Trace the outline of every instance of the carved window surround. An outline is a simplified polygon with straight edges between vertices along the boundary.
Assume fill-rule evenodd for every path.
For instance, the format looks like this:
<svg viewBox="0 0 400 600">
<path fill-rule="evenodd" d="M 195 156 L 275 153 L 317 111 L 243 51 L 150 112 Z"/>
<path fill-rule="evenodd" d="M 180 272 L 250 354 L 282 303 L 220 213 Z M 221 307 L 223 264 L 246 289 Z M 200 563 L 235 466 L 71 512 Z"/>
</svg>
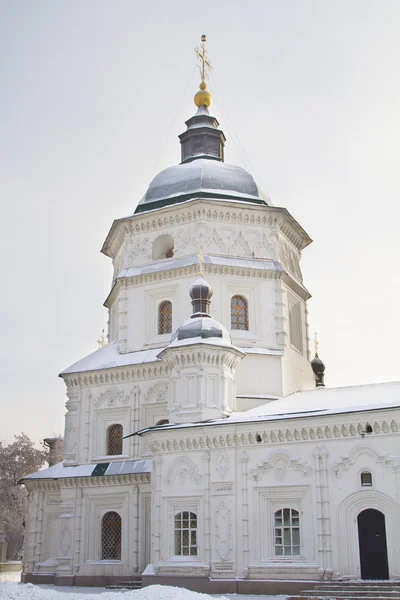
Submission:
<svg viewBox="0 0 400 600">
<path fill-rule="evenodd" d="M 297 563 L 302 563 L 314 560 L 312 508 L 309 496 L 311 487 L 303 484 L 298 486 L 283 486 L 263 487 L 255 489 L 255 509 L 252 527 L 256 540 L 254 560 L 273 565 L 286 562 Z M 276 511 L 283 508 L 292 508 L 299 512 L 300 518 L 300 537 L 301 545 L 300 556 L 280 557 L 275 556 L 274 537 L 274 515 Z M 307 531 L 307 535 L 302 534 Z"/>
<path fill-rule="evenodd" d="M 164 528 L 164 535 L 161 541 L 161 562 L 165 563 L 196 563 L 203 564 L 204 558 L 203 529 L 203 497 L 194 495 L 185 495 L 184 491 L 180 497 L 171 497 L 163 499 L 163 511 L 162 509 Z M 184 511 L 194 512 L 197 516 L 197 556 L 176 556 L 174 546 L 174 537 L 175 515 Z"/>
<path fill-rule="evenodd" d="M 146 333 L 147 346 L 161 346 L 170 342 L 172 333 L 178 326 L 177 317 L 179 313 L 179 306 L 177 300 L 178 283 L 173 285 L 161 286 L 145 291 L 145 309 Z M 172 306 L 172 332 L 165 334 L 158 334 L 159 310 L 160 303 L 167 300 L 171 302 Z"/>
</svg>

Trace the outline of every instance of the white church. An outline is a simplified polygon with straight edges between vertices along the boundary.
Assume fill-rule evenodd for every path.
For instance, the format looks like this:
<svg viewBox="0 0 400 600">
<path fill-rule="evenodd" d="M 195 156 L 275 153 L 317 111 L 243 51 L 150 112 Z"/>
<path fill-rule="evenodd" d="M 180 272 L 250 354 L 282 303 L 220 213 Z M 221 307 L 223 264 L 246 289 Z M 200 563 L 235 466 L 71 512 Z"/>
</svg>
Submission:
<svg viewBox="0 0 400 600">
<path fill-rule="evenodd" d="M 22 581 L 63 585 L 101 585 L 142 579 L 143 585 L 161 583 L 210 592 L 294 593 L 313 582 L 355 579 L 400 579 L 400 382 L 328 389 L 324 384 L 324 366 L 317 354 L 310 362 L 307 302 L 311 295 L 303 283 L 300 262 L 302 252 L 312 240 L 286 209 L 274 206 L 245 169 L 224 162 L 225 136 L 209 112 L 212 98 L 204 79 L 194 99 L 198 111 L 186 123 L 187 129 L 180 135 L 181 163 L 164 170 L 154 178 L 132 216 L 115 220 L 101 250 L 113 263 L 113 281 L 105 304 L 109 312 L 108 344 L 60 373 L 66 385 L 65 461 L 23 479 L 30 494 Z M 201 50 L 203 65 L 207 65 L 203 43 Z"/>
</svg>

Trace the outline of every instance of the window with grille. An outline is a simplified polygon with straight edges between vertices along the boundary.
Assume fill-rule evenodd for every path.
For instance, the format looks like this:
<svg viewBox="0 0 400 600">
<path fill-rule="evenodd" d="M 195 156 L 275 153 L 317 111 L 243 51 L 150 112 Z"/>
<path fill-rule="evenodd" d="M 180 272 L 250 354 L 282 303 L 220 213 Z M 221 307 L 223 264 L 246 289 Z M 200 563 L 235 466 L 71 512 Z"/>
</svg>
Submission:
<svg viewBox="0 0 400 600">
<path fill-rule="evenodd" d="M 238 330 L 248 330 L 248 304 L 247 300 L 242 296 L 236 295 L 231 298 L 231 329 Z"/>
<path fill-rule="evenodd" d="M 303 353 L 303 335 L 302 320 L 301 303 L 289 297 L 289 327 L 290 339 L 291 345 L 295 347 L 299 352 Z"/>
<path fill-rule="evenodd" d="M 167 334 L 172 332 L 172 303 L 169 301 L 164 301 L 160 303 L 158 310 L 158 333 L 159 335 L 163 334 Z"/>
<path fill-rule="evenodd" d="M 167 419 L 162 419 L 158 421 L 157 421 L 155 425 L 157 426 L 161 426 L 164 425 L 169 424 L 169 420 Z"/>
<path fill-rule="evenodd" d="M 372 485 L 372 475 L 370 472 L 366 471 L 365 471 L 361 473 L 361 485 L 364 486 L 371 487 Z"/>
<path fill-rule="evenodd" d="M 121 455 L 123 448 L 123 429 L 122 425 L 118 424 L 114 424 L 108 427 L 107 434 L 107 455 Z"/>
<path fill-rule="evenodd" d="M 122 531 L 121 518 L 119 514 L 115 512 L 107 512 L 102 519 L 102 560 L 121 560 L 121 545 Z"/>
<path fill-rule="evenodd" d="M 275 512 L 274 517 L 274 538 L 275 556 L 296 556 L 300 555 L 300 532 L 299 511 L 289 508 L 284 508 Z"/>
<path fill-rule="evenodd" d="M 175 515 L 175 555 L 186 556 L 197 556 L 197 516 L 194 512 L 184 511 Z"/>
</svg>

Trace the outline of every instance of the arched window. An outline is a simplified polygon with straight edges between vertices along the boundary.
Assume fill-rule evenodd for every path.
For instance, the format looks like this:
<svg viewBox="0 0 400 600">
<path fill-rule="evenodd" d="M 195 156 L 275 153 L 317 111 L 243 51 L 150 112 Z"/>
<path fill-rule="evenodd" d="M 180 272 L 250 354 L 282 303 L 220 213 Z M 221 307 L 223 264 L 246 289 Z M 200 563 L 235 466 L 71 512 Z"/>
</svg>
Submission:
<svg viewBox="0 0 400 600">
<path fill-rule="evenodd" d="M 118 424 L 114 424 L 109 426 L 107 432 L 107 455 L 121 455 L 123 447 L 123 439 L 122 441 L 123 433 L 123 429 L 122 425 Z"/>
<path fill-rule="evenodd" d="M 275 556 L 296 556 L 300 555 L 300 534 L 299 511 L 289 508 L 284 508 L 274 512 L 274 536 Z"/>
<path fill-rule="evenodd" d="M 103 516 L 102 521 L 102 560 L 121 560 L 121 543 L 122 533 L 121 518 L 119 514 L 115 512 L 108 512 Z"/>
<path fill-rule="evenodd" d="M 238 295 L 234 295 L 231 299 L 231 329 L 238 330 L 249 330 L 248 321 L 248 304 L 247 299 L 242 296 Z"/>
<path fill-rule="evenodd" d="M 372 485 L 372 474 L 368 471 L 363 471 L 361 474 L 361 485 L 364 487 L 371 487 Z"/>
<path fill-rule="evenodd" d="M 167 419 L 162 419 L 158 421 L 157 421 L 155 425 L 157 426 L 161 426 L 164 425 L 169 424 L 169 420 Z"/>
<path fill-rule="evenodd" d="M 174 240 L 172 236 L 168 234 L 165 234 L 160 236 L 154 241 L 152 251 L 152 256 L 153 260 L 158 260 L 168 258 L 172 258 L 174 255 Z"/>
<path fill-rule="evenodd" d="M 184 511 L 175 515 L 175 555 L 186 556 L 197 556 L 197 515 L 192 512 Z"/>
<path fill-rule="evenodd" d="M 159 335 L 171 333 L 172 331 L 172 303 L 169 301 L 164 301 L 159 304 L 158 313 L 158 333 Z"/>
</svg>

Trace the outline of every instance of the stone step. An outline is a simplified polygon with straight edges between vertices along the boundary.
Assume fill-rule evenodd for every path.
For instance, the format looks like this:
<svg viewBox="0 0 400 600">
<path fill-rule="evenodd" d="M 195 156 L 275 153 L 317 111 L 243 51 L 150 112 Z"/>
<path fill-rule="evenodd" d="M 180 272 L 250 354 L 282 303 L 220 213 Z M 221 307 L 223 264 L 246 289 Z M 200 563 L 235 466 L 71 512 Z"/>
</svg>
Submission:
<svg viewBox="0 0 400 600">
<path fill-rule="evenodd" d="M 352 584 L 350 585 L 318 585 L 314 588 L 322 591 L 375 591 L 378 589 L 383 591 L 394 592 L 398 593 L 400 590 L 400 586 L 396 585 L 390 585 L 386 586 L 378 585 L 375 586 L 371 585 L 357 586 Z"/>
<path fill-rule="evenodd" d="M 328 588 L 340 587 L 351 588 L 357 588 L 374 587 L 372 588 L 381 587 L 400 588 L 400 581 L 386 580 L 362 580 L 356 581 L 352 580 L 344 581 L 337 580 L 330 583 L 324 583 L 322 582 L 317 584 L 319 589 Z"/>
<path fill-rule="evenodd" d="M 289 596 L 286 600 L 316 600 L 316 598 L 328 598 L 330 599 L 338 597 L 334 591 L 329 592 L 325 592 L 318 594 L 314 594 L 294 596 Z M 378 589 L 376 594 L 372 596 L 353 596 L 350 591 L 348 595 L 344 596 L 339 596 L 340 600 L 360 600 L 360 598 L 365 598 L 365 600 L 387 600 L 388 596 L 381 596 Z M 389 597 L 393 600 L 400 600 L 400 594 L 393 596 Z"/>
<path fill-rule="evenodd" d="M 109 590 L 114 590 L 129 589 L 134 590 L 141 589 L 142 587 L 142 581 L 140 580 L 132 580 L 128 581 L 122 581 L 116 584 L 112 584 L 105 587 Z"/>
<path fill-rule="evenodd" d="M 365 588 L 340 589 L 329 587 L 323 588 L 317 587 L 312 590 L 302 590 L 300 593 L 301 596 L 331 596 L 333 595 L 337 598 L 348 597 L 348 596 L 364 598 L 374 597 L 377 596 L 389 598 L 396 598 L 400 596 L 400 590 L 394 590 L 386 588 L 364 589 Z"/>
</svg>

